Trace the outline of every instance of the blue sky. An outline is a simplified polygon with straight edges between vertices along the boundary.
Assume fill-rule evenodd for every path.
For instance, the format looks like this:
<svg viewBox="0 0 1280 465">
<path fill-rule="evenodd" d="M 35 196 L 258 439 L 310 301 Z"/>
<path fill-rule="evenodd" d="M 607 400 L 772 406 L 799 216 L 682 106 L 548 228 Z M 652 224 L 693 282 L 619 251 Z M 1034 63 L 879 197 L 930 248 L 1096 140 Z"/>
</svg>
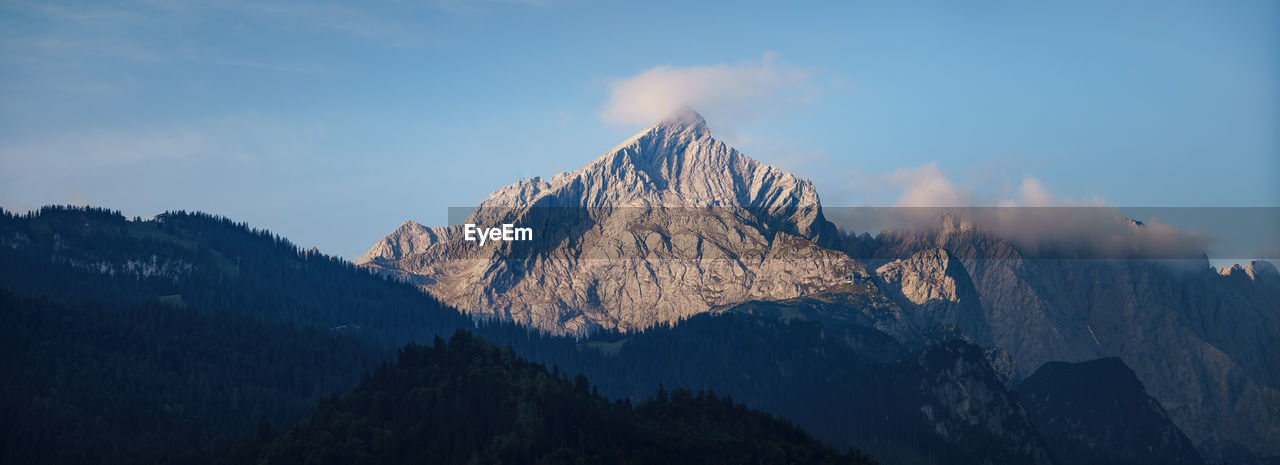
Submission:
<svg viewBox="0 0 1280 465">
<path fill-rule="evenodd" d="M 88 203 L 146 217 L 170 209 L 203 210 L 271 229 L 302 245 L 352 258 L 406 219 L 441 225 L 450 206 L 474 205 L 489 192 L 522 176 L 548 176 L 580 166 L 637 131 L 665 101 L 690 100 L 720 137 L 753 157 L 815 180 L 827 206 L 896 205 L 911 200 L 982 204 L 1054 202 L 1149 206 L 1280 206 L 1280 2 L 842 2 L 829 4 L 494 1 L 319 3 L 154 0 L 139 2 L 0 2 L 0 207 L 19 211 L 53 203 Z"/>
</svg>

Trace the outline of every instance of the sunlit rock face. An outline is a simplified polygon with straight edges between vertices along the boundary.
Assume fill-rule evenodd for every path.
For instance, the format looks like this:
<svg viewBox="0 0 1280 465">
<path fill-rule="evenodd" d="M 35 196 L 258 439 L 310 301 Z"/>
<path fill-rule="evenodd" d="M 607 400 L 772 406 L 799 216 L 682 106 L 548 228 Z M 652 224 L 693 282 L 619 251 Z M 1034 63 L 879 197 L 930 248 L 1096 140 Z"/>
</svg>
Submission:
<svg viewBox="0 0 1280 465">
<path fill-rule="evenodd" d="M 577 170 L 546 179 L 527 179 L 494 191 L 463 223 L 483 225 L 511 224 L 534 229 L 533 241 L 480 244 L 463 240 L 463 226 L 427 227 L 408 221 L 356 262 L 400 276 L 417 284 L 445 302 L 476 315 L 502 317 L 556 333 L 580 334 L 595 328 L 638 330 L 747 300 L 791 298 L 831 287 L 852 273 L 861 273 L 861 266 L 832 245 L 839 239 L 834 226 L 823 217 L 817 193 L 810 182 L 756 161 L 713 138 L 704 120 L 690 109 L 681 109 Z"/>
<path fill-rule="evenodd" d="M 899 259 L 877 268 L 875 274 L 883 281 L 885 293 L 900 303 L 913 331 L 922 333 L 931 331 L 935 333 L 949 329 L 980 345 L 991 346 L 992 342 L 981 306 L 978 294 L 963 264 L 944 248 L 931 248 L 916 253 L 905 259 Z M 944 340 L 946 336 L 934 336 Z"/>
</svg>

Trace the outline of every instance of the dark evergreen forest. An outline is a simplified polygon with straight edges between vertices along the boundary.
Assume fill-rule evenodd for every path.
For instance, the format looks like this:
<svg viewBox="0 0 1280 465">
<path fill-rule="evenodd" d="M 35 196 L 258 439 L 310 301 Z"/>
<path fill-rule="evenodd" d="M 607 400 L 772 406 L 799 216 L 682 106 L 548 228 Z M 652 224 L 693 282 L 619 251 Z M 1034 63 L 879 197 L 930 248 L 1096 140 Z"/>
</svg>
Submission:
<svg viewBox="0 0 1280 465">
<path fill-rule="evenodd" d="M 447 343 L 439 338 L 430 346 L 410 345 L 399 351 L 396 363 L 379 365 L 353 392 L 322 402 L 316 413 L 279 436 L 269 430 L 215 458 L 215 462 L 301 464 L 454 463 L 534 463 L 557 464 L 592 463 L 635 464 L 865 464 L 871 461 L 853 452 L 840 454 L 787 422 L 744 407 L 709 391 L 695 393 L 682 388 L 669 393 L 660 387 L 655 395 L 633 406 L 630 400 L 612 401 L 600 395 L 583 374 L 573 377 L 524 360 L 513 353 L 459 330 Z"/>
</svg>

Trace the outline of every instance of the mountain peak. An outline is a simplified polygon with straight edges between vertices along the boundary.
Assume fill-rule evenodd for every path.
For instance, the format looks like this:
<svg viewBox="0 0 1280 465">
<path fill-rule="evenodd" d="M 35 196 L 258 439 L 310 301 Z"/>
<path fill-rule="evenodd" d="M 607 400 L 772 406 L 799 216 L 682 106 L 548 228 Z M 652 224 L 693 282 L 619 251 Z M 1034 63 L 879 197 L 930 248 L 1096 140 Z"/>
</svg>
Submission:
<svg viewBox="0 0 1280 465">
<path fill-rule="evenodd" d="M 465 221 L 477 225 L 530 225 L 539 239 L 530 243 L 486 248 L 465 241 L 462 224 L 423 231 L 396 231 L 382 240 L 360 262 L 413 281 L 452 306 L 481 315 L 501 316 L 555 333 L 584 334 L 594 328 L 639 330 L 748 300 L 784 300 L 827 289 L 857 268 L 845 253 L 833 249 L 839 234 L 823 215 L 815 187 L 808 181 L 752 159 L 712 137 L 704 119 L 693 109 L 684 107 L 576 170 L 562 173 L 546 181 L 526 180 L 496 190 Z"/>
<path fill-rule="evenodd" d="M 650 127 L 650 130 L 661 130 L 665 132 L 681 133 L 685 132 L 702 133 L 709 133 L 705 119 L 696 111 L 686 105 L 682 105 L 676 109 L 666 117 L 661 120 Z"/>
</svg>

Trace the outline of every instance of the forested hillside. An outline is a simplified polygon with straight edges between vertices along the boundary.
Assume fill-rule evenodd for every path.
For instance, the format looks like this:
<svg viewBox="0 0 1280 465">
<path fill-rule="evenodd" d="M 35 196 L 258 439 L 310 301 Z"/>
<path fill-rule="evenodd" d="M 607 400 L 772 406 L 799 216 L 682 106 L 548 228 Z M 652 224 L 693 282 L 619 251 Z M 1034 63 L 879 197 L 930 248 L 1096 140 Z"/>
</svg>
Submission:
<svg viewBox="0 0 1280 465">
<path fill-rule="evenodd" d="M 470 320 L 415 289 L 368 272 L 341 259 L 297 247 L 282 237 L 223 218 L 202 213 L 168 212 L 148 220 L 128 219 L 113 211 L 88 207 L 48 207 L 22 216 L 0 211 L 0 283 L 15 292 L 48 295 L 63 301 L 96 300 L 127 303 L 155 300 L 204 312 L 236 312 L 261 320 L 349 333 L 378 346 L 393 348 L 411 340 L 428 341 L 438 333 L 451 334 L 455 328 L 470 325 Z"/>
<path fill-rule="evenodd" d="M 0 387 L 0 463 L 19 464 L 61 463 L 72 464 L 163 462 L 168 455 L 240 438 L 239 433 L 260 424 L 288 425 L 329 395 L 352 388 L 363 373 L 385 358 L 385 352 L 348 337 L 258 322 L 239 314 L 205 314 L 153 301 L 129 304 L 91 302 L 64 304 L 41 297 L 21 297 L 0 289 L 0 312 L 6 322 L 0 328 Z"/>
<path fill-rule="evenodd" d="M 167 213 L 149 221 L 129 220 L 109 210 L 71 207 L 49 207 L 21 216 L 0 211 L 0 318 L 4 318 L 0 406 L 5 414 L 0 463 L 112 463 L 167 462 L 167 456 L 240 440 L 260 423 L 283 428 L 313 410 L 319 400 L 355 387 L 362 375 L 407 341 L 425 341 L 471 325 L 470 320 L 412 288 L 366 272 L 341 260 L 298 248 L 280 237 L 220 218 L 199 213 Z"/>
<path fill-rule="evenodd" d="M 1106 358 L 1079 363 L 1053 362 L 1043 365 L 1030 377 L 1018 384 L 1016 392 L 1036 426 L 1049 438 L 1048 445 L 1057 459 L 1065 463 L 1089 463 L 1103 465 L 1172 464 L 1200 464 L 1204 462 L 1187 437 L 1175 426 L 1159 403 L 1151 397 L 1129 367 L 1118 358 Z"/>
<path fill-rule="evenodd" d="M 411 345 L 401 350 L 395 363 L 381 365 L 352 392 L 322 403 L 316 413 L 277 437 L 261 436 L 217 458 L 222 463 L 328 464 L 467 463 L 762 464 L 865 464 L 871 461 L 855 453 L 840 454 L 785 421 L 749 409 L 711 391 L 695 393 L 681 388 L 670 393 L 660 388 L 655 395 L 633 406 L 629 400 L 611 401 L 599 394 L 582 374 L 571 379 L 558 370 L 549 370 L 461 331 L 447 342 L 437 339 L 432 346 Z"/>
</svg>

